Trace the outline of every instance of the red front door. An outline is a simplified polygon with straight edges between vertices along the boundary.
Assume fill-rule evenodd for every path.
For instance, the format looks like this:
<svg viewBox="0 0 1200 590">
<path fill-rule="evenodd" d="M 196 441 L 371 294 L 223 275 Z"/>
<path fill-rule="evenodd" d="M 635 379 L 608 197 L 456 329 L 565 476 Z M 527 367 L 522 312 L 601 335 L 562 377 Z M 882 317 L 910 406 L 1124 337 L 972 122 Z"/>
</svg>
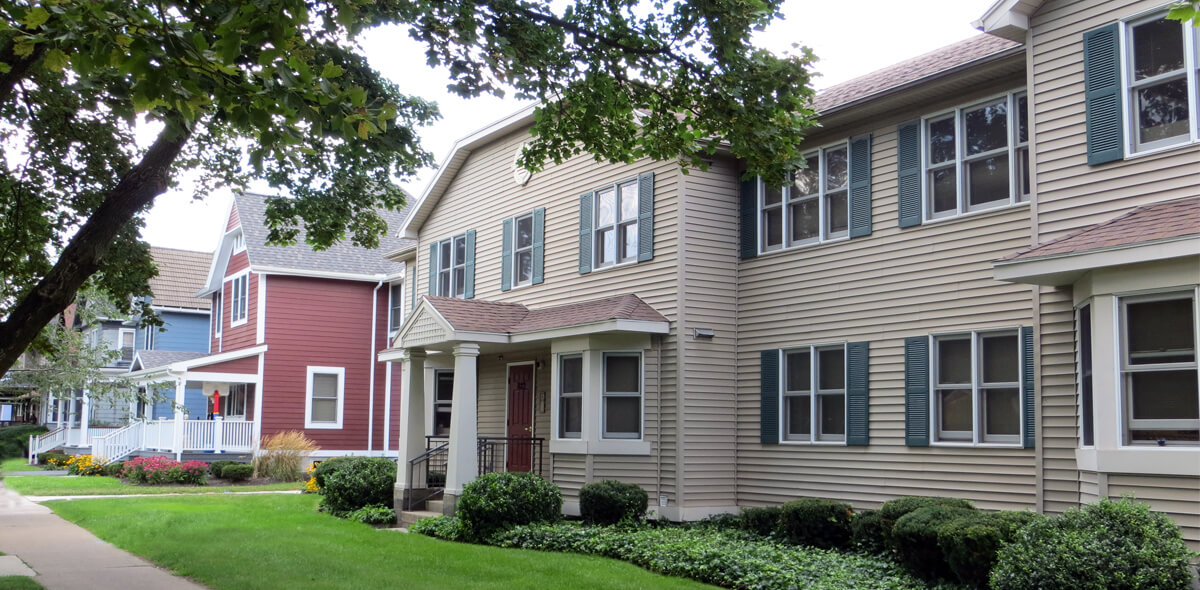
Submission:
<svg viewBox="0 0 1200 590">
<path fill-rule="evenodd" d="M 507 472 L 528 472 L 532 470 L 532 443 L 529 439 L 533 438 L 533 364 L 509 366 L 508 387 L 507 435 L 509 439 L 507 446 Z"/>
</svg>

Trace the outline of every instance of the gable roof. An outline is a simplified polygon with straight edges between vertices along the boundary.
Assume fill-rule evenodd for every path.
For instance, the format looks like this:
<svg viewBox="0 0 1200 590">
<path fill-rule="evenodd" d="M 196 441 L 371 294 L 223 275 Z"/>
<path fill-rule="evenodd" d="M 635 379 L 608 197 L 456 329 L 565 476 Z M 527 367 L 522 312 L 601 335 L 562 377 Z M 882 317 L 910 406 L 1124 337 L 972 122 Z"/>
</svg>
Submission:
<svg viewBox="0 0 1200 590">
<path fill-rule="evenodd" d="M 205 352 L 195 352 L 152 350 L 140 350 L 135 353 L 135 357 L 130 366 L 130 372 L 141 370 L 147 370 L 165 366 L 173 363 L 191 360 L 209 355 Z"/>
<path fill-rule="evenodd" d="M 152 305 L 158 307 L 208 311 L 212 305 L 209 298 L 194 296 L 197 291 L 202 288 L 210 268 L 213 255 L 209 253 L 158 247 L 150 247 L 150 253 L 158 269 L 158 275 L 149 281 L 152 294 Z"/>
<path fill-rule="evenodd" d="M 1005 261 L 1021 261 L 1073 254 L 1097 250 L 1185 238 L 1191 236 L 1200 236 L 1200 197 L 1192 197 L 1141 206 L 1108 221 L 1090 226 L 1057 239 L 1006 257 Z"/>
<path fill-rule="evenodd" d="M 911 85 L 982 63 L 1010 55 L 1021 48 L 1023 44 L 987 34 L 981 34 L 830 87 L 817 93 L 812 106 L 819 114 L 825 114 L 894 92 Z"/>
<path fill-rule="evenodd" d="M 443 297 L 423 296 L 421 302 L 406 320 L 397 337 L 397 342 L 404 341 L 412 328 L 431 316 L 449 332 L 443 338 L 504 342 L 532 341 L 546 338 L 545 332 L 566 329 L 578 334 L 614 331 L 665 333 L 668 328 L 668 320 L 634 294 L 625 294 L 581 302 L 536 309 L 530 309 L 521 304 L 471 299 L 467 300 Z M 428 339 L 429 335 L 422 332 L 418 339 Z"/>
</svg>

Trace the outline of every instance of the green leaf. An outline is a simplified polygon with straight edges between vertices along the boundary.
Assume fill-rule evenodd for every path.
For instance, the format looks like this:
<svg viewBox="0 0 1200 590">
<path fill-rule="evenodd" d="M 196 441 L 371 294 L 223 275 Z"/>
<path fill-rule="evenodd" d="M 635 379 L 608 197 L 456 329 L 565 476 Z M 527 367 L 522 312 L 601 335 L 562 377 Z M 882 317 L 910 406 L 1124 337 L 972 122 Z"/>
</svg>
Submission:
<svg viewBox="0 0 1200 590">
<path fill-rule="evenodd" d="M 335 79 L 343 75 L 345 69 L 331 62 L 326 62 L 323 67 L 321 73 L 321 78 L 331 79 Z"/>
<path fill-rule="evenodd" d="M 353 106 L 358 107 L 365 106 L 367 94 L 365 89 L 360 86 L 353 86 L 347 90 L 347 94 Z"/>
<path fill-rule="evenodd" d="M 7 73 L 11 71 L 11 66 L 8 64 L 4 62 L 0 62 L 0 74 L 2 74 Z"/>
<path fill-rule="evenodd" d="M 44 58 L 44 63 L 48 69 L 54 72 L 60 72 L 64 70 L 69 63 L 69 58 L 63 51 L 57 48 L 53 48 L 48 51 Z"/>
<path fill-rule="evenodd" d="M 12 50 L 14 55 L 18 57 L 29 57 L 34 51 L 36 42 L 32 41 L 27 37 L 16 42 L 13 46 Z"/>
<path fill-rule="evenodd" d="M 26 12 L 24 19 L 20 22 L 28 29 L 34 29 L 38 28 L 49 20 L 50 14 L 45 8 L 38 6 Z"/>
</svg>

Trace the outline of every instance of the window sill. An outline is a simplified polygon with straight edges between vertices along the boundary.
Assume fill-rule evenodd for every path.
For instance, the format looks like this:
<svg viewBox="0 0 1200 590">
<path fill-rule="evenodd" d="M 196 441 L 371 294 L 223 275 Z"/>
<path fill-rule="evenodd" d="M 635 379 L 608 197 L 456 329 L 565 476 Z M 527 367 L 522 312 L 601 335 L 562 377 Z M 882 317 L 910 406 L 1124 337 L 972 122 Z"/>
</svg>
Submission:
<svg viewBox="0 0 1200 590">
<path fill-rule="evenodd" d="M 986 448 L 1009 449 L 1022 449 L 1023 445 L 1019 442 L 1013 443 L 1002 443 L 982 442 L 978 443 L 968 442 L 931 441 L 930 446 L 933 447 L 958 448 Z M 1034 449 L 1028 449 L 1031 451 Z"/>
<path fill-rule="evenodd" d="M 990 214 L 997 214 L 1010 211 L 1021 207 L 1029 207 L 1034 195 L 1031 194 L 1028 199 L 1016 203 L 1012 203 L 1004 205 L 984 208 L 953 215 L 949 215 L 941 217 L 925 218 L 921 225 L 925 225 L 948 222 L 965 218 L 984 217 Z"/>
<path fill-rule="evenodd" d="M 1136 152 L 1128 153 L 1123 157 L 1122 161 L 1128 161 L 1182 149 L 1185 148 L 1200 145 L 1200 140 L 1190 140 L 1174 144 L 1161 146 Z"/>
<path fill-rule="evenodd" d="M 231 329 L 244 325 L 248 324 L 248 317 L 237 321 L 231 321 L 230 325 Z"/>
<path fill-rule="evenodd" d="M 1200 477 L 1200 446 L 1195 447 L 1167 447 L 1139 448 L 1121 447 L 1117 449 L 1109 449 L 1081 448 L 1076 450 L 1076 462 L 1080 470 L 1102 473 L 1182 476 Z"/>
<path fill-rule="evenodd" d="M 636 265 L 640 262 L 635 257 L 634 259 L 601 267 L 593 266 L 591 273 L 595 273 L 615 270 Z"/>
<path fill-rule="evenodd" d="M 802 243 L 790 246 L 775 248 L 767 250 L 760 250 L 757 256 L 763 257 L 811 248 L 837 243 L 851 241 L 848 235 L 819 241 Z"/>
<path fill-rule="evenodd" d="M 327 429 L 329 430 L 342 429 L 342 425 L 335 423 L 324 424 L 320 423 L 315 424 L 311 423 L 306 423 L 305 426 L 306 429 Z"/>
<path fill-rule="evenodd" d="M 550 443 L 550 452 L 554 454 L 605 455 L 650 456 L 651 451 L 651 444 L 647 441 L 636 439 L 618 440 L 614 439 L 592 440 L 564 439 L 552 439 Z"/>
<path fill-rule="evenodd" d="M 781 439 L 779 443 L 780 445 L 803 446 L 830 446 L 839 447 L 846 446 L 846 442 L 844 440 L 830 441 L 819 441 L 789 440 Z"/>
</svg>

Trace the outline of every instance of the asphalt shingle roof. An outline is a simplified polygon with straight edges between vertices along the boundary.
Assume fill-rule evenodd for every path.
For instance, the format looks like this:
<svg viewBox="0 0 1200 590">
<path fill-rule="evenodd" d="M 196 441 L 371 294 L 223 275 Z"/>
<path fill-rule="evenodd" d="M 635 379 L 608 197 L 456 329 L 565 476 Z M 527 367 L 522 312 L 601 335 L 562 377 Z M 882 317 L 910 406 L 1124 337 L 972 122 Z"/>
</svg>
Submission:
<svg viewBox="0 0 1200 590">
<path fill-rule="evenodd" d="M 813 107 L 818 113 L 830 111 L 845 105 L 878 95 L 928 77 L 934 76 L 1017 47 L 1023 44 L 987 34 L 980 34 L 973 37 L 833 86 L 819 92 L 814 99 Z"/>
<path fill-rule="evenodd" d="M 1025 260 L 1170 239 L 1195 235 L 1200 237 L 1200 196 L 1152 204 L 1139 207 L 1108 221 L 1088 227 L 1060 238 L 1009 256 L 1004 260 Z"/>
<path fill-rule="evenodd" d="M 467 300 L 443 297 L 425 296 L 434 309 L 457 330 L 497 333 L 523 333 L 621 319 L 663 322 L 668 320 L 634 294 L 625 294 L 592 300 L 532 310 L 520 304 L 478 300 Z"/>
<path fill-rule="evenodd" d="M 141 350 L 136 353 L 142 369 L 152 369 L 178 362 L 186 361 L 208 356 L 207 352 L 191 352 L 175 351 L 153 350 Z"/>
<path fill-rule="evenodd" d="M 294 244 L 290 246 L 266 246 L 268 230 L 265 224 L 266 196 L 254 193 L 240 193 L 234 197 L 246 241 L 247 250 L 252 265 L 293 270 L 331 272 L 368 275 L 397 273 L 403 269 L 403 264 L 389 261 L 383 254 L 416 243 L 397 237 L 408 210 L 392 211 L 381 209 L 379 213 L 388 226 L 388 231 L 381 237 L 378 249 L 368 249 L 353 245 L 348 241 L 342 241 L 325 250 L 315 251 L 305 241 L 306 232 L 301 228 Z"/>
<path fill-rule="evenodd" d="M 158 275 L 150 280 L 150 287 L 153 294 L 153 305 L 165 307 L 201 310 L 209 310 L 212 302 L 206 297 L 197 298 L 192 296 L 204 286 L 210 269 L 212 257 L 211 253 L 155 247 L 150 247 L 151 255 L 158 268 Z"/>
</svg>

